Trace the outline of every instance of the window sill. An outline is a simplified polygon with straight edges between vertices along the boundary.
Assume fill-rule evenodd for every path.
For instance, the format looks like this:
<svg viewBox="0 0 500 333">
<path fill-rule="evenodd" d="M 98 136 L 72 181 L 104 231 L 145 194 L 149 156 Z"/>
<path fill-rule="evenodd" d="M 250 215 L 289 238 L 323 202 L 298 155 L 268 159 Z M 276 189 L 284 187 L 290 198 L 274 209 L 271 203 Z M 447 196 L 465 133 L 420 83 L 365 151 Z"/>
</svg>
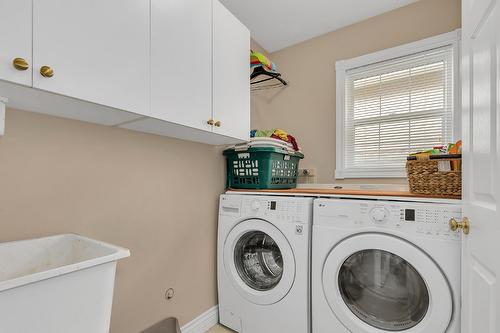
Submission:
<svg viewBox="0 0 500 333">
<path fill-rule="evenodd" d="M 398 168 L 394 169 L 389 168 L 385 169 L 355 169 L 335 170 L 335 178 L 339 179 L 372 178 L 407 178 L 406 170 Z"/>
</svg>

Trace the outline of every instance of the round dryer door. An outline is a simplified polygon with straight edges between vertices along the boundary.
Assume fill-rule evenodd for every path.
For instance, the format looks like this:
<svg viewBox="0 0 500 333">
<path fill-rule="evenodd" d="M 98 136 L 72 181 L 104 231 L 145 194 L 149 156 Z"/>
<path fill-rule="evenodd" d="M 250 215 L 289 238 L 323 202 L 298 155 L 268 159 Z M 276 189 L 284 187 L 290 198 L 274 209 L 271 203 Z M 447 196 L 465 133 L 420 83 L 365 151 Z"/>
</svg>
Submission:
<svg viewBox="0 0 500 333">
<path fill-rule="evenodd" d="M 333 248 L 325 263 L 323 274 L 323 288 L 330 307 L 341 322 L 353 332 L 359 333 L 390 332 L 400 331 L 416 333 L 431 332 L 444 332 L 450 323 L 453 311 L 452 295 L 446 279 L 436 264 L 422 250 L 399 238 L 380 234 L 366 234 L 348 238 Z"/>
<path fill-rule="evenodd" d="M 277 228 L 268 222 L 256 219 L 244 221 L 235 226 L 227 236 L 224 246 L 224 263 L 226 271 L 236 289 L 244 298 L 256 304 L 264 305 L 276 303 L 287 295 L 293 284 L 295 276 L 295 261 L 291 247 L 286 238 Z"/>
</svg>

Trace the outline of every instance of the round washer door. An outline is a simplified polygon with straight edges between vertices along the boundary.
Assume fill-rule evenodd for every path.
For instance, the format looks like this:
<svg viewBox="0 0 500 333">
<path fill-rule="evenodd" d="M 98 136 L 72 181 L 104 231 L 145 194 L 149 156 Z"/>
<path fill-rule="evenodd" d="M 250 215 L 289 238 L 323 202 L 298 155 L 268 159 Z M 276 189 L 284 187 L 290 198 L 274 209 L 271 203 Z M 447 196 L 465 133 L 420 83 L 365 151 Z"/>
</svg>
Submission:
<svg viewBox="0 0 500 333">
<path fill-rule="evenodd" d="M 408 242 L 393 236 L 381 234 L 362 234 L 346 239 L 333 248 L 324 264 L 322 281 L 324 293 L 331 309 L 340 321 L 353 333 L 369 333 L 398 332 L 413 333 L 444 332 L 450 323 L 453 312 L 453 302 L 449 284 L 438 266 L 421 250 Z"/>
<path fill-rule="evenodd" d="M 295 260 L 291 246 L 284 235 L 271 223 L 258 219 L 250 219 L 237 224 L 227 235 L 224 246 L 224 264 L 226 272 L 235 288 L 244 298 L 253 303 L 261 305 L 273 304 L 285 297 L 293 285 L 295 277 Z"/>
</svg>

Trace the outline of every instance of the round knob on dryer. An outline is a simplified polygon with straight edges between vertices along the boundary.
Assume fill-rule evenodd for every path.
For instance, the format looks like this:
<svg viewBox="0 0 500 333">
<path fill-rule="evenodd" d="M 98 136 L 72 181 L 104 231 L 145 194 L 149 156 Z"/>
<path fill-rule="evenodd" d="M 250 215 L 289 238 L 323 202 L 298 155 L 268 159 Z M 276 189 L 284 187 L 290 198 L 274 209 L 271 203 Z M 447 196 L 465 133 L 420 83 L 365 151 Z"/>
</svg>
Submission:
<svg viewBox="0 0 500 333">
<path fill-rule="evenodd" d="M 370 215 L 374 222 L 379 223 L 384 223 L 387 218 L 387 214 L 388 216 L 386 209 L 381 207 L 375 207 L 377 208 L 373 208 Z"/>
</svg>

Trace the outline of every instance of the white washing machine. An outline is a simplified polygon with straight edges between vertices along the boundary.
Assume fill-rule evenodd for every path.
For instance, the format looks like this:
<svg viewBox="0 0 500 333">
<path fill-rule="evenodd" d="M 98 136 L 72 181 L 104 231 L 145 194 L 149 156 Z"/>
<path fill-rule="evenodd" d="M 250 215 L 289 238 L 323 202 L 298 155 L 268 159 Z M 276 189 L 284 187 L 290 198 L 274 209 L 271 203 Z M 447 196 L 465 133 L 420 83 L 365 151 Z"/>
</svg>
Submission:
<svg viewBox="0 0 500 333">
<path fill-rule="evenodd" d="M 218 238 L 218 286 L 220 323 L 238 332 L 245 333 L 274 333 L 278 332 L 297 333 L 310 333 L 310 240 L 312 229 L 312 199 L 307 198 L 255 196 L 247 195 L 221 195 L 220 200 Z"/>
<path fill-rule="evenodd" d="M 383 333 L 392 332 L 417 333 L 460 333 L 460 268 L 461 234 L 450 231 L 448 224 L 451 216 L 461 220 L 461 209 L 460 205 L 368 200 L 317 199 L 314 204 L 314 216 L 312 250 L 312 332 L 317 333 Z"/>
</svg>

